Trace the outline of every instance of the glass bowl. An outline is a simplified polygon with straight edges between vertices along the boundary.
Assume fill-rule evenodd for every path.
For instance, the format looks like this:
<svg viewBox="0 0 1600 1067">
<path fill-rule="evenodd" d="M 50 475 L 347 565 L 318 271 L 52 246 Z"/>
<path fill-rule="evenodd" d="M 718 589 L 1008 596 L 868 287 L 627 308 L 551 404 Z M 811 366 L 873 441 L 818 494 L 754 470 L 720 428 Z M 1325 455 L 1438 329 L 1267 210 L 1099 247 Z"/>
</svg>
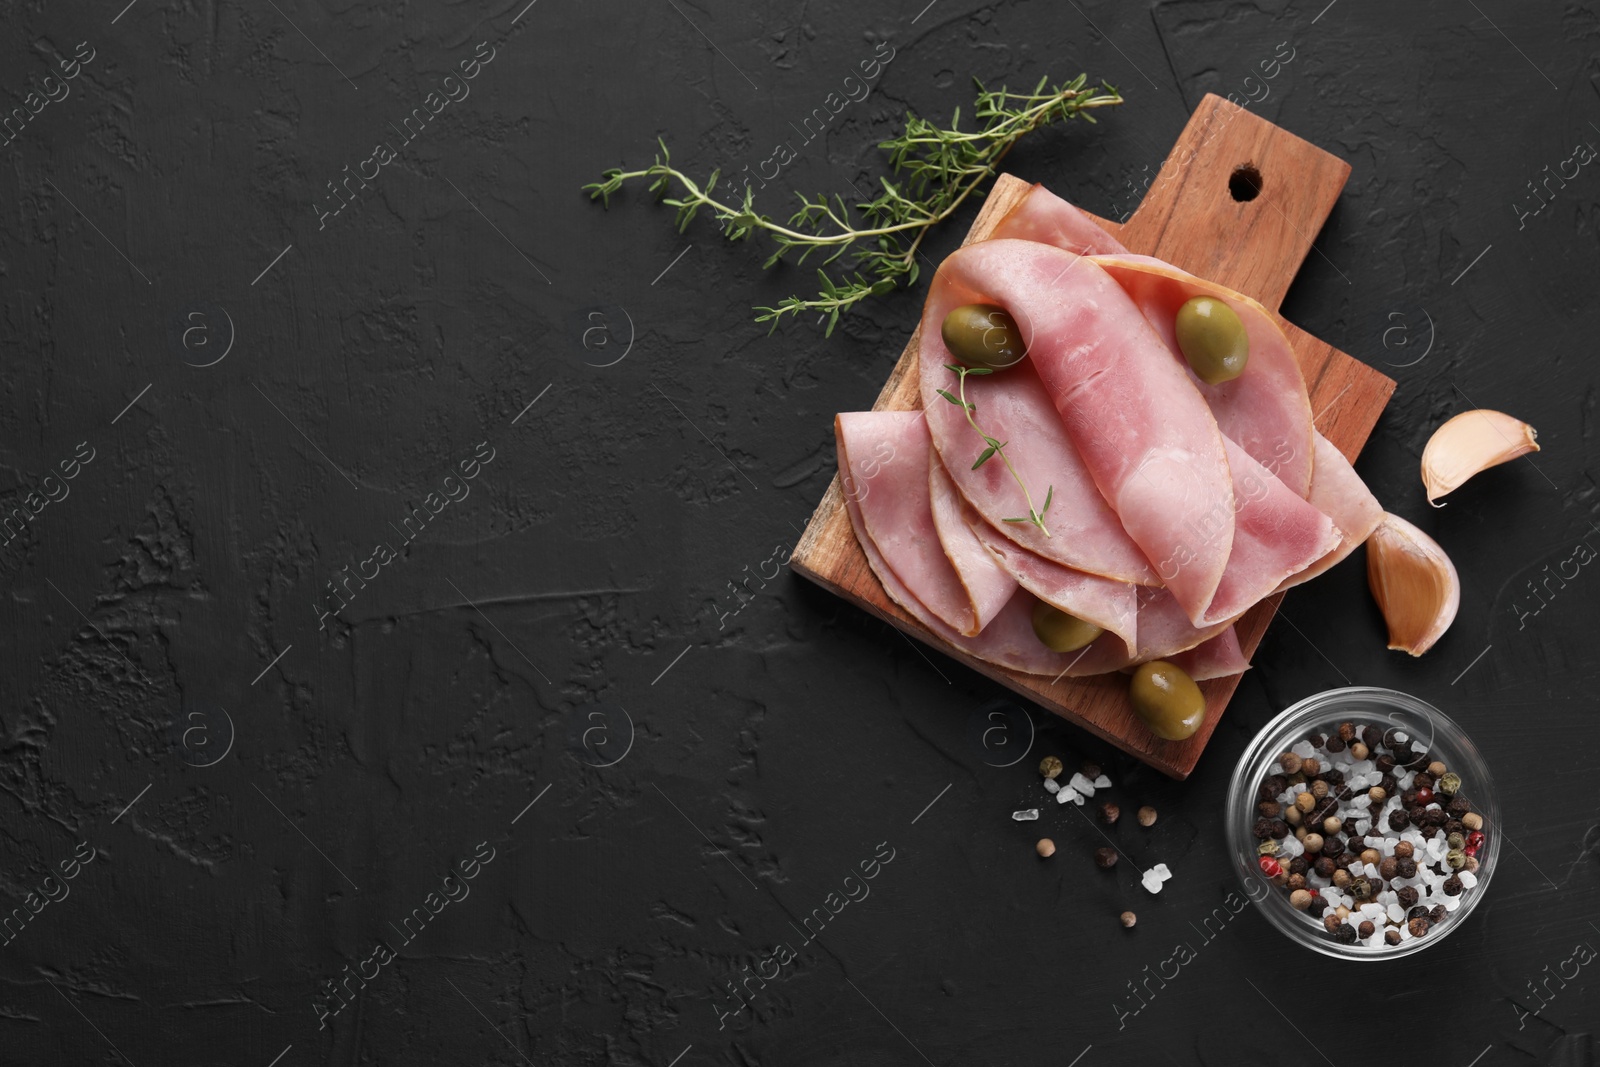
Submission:
<svg viewBox="0 0 1600 1067">
<path fill-rule="evenodd" d="M 1306 698 L 1279 714 L 1258 733 L 1241 757 L 1231 780 L 1226 805 L 1226 831 L 1231 857 L 1246 893 L 1274 927 L 1292 940 L 1315 951 L 1340 959 L 1375 960 L 1404 957 L 1437 944 L 1462 925 L 1484 897 L 1498 863 L 1501 840 L 1499 810 L 1487 764 L 1463 730 L 1436 708 L 1409 694 L 1377 687 L 1350 687 L 1326 691 Z M 1257 818 L 1257 789 L 1272 771 L 1278 756 L 1314 732 L 1331 736 L 1344 721 L 1409 733 L 1413 743 L 1463 778 L 1460 795 L 1467 797 L 1484 820 L 1476 885 L 1461 895 L 1462 903 L 1420 938 L 1411 938 L 1395 946 L 1339 943 L 1326 931 L 1321 920 L 1290 906 L 1288 892 L 1271 884 L 1261 870 L 1252 826 Z"/>
</svg>

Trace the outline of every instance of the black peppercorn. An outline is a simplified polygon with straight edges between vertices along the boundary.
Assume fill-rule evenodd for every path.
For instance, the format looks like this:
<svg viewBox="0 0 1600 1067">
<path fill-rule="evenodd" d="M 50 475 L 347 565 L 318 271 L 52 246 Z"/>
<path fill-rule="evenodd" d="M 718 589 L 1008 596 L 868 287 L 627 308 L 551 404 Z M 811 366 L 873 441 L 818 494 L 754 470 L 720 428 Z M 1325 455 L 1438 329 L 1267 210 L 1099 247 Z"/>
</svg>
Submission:
<svg viewBox="0 0 1600 1067">
<path fill-rule="evenodd" d="M 1266 800 L 1258 804 L 1258 813 L 1265 818 L 1277 818 L 1282 812 L 1282 806 L 1277 800 Z"/>
<path fill-rule="evenodd" d="M 1359 936 L 1363 939 L 1370 938 L 1375 931 L 1374 924 L 1370 921 L 1363 921 L 1358 929 Z"/>
<path fill-rule="evenodd" d="M 1312 896 L 1306 910 L 1308 915 L 1313 918 L 1320 918 L 1329 910 L 1329 906 L 1324 898 L 1319 894 Z"/>
<path fill-rule="evenodd" d="M 1349 801 L 1353 796 L 1352 790 L 1345 786 L 1340 786 L 1337 790 L 1335 794 L 1338 801 L 1345 802 Z"/>
<path fill-rule="evenodd" d="M 1385 773 L 1380 777 L 1379 784 L 1384 790 L 1387 795 L 1393 795 L 1398 785 L 1396 777 L 1390 773 Z"/>
<path fill-rule="evenodd" d="M 1380 878 L 1369 879 L 1371 886 L 1371 893 L 1374 898 L 1384 890 L 1385 884 L 1384 880 Z"/>
<path fill-rule="evenodd" d="M 1336 769 L 1329 769 L 1322 773 L 1321 778 L 1331 786 L 1343 785 L 1346 777 L 1344 773 Z"/>
<path fill-rule="evenodd" d="M 1445 809 L 1452 816 L 1460 818 L 1471 811 L 1471 804 L 1465 797 L 1458 794 L 1451 798 Z"/>
<path fill-rule="evenodd" d="M 1419 898 L 1417 888 L 1408 886 L 1397 890 L 1396 893 L 1398 903 L 1404 908 L 1408 909 L 1416 905 Z"/>
<path fill-rule="evenodd" d="M 1417 871 L 1417 865 L 1414 858 L 1407 857 L 1397 861 L 1397 871 L 1400 877 L 1408 879 L 1416 877 Z"/>
<path fill-rule="evenodd" d="M 1308 879 L 1302 874 L 1296 874 L 1290 873 L 1284 887 L 1291 891 L 1295 890 L 1306 889 L 1308 885 Z"/>
<path fill-rule="evenodd" d="M 1324 746 L 1327 752 L 1338 753 L 1344 751 L 1346 747 L 1346 742 L 1337 737 L 1330 737 Z"/>
<path fill-rule="evenodd" d="M 1362 741 L 1368 746 L 1369 750 L 1378 748 L 1382 741 L 1382 732 L 1372 725 L 1367 725 L 1361 729 L 1360 734 Z"/>
<path fill-rule="evenodd" d="M 1420 917 L 1425 918 L 1429 916 L 1430 909 L 1422 905 L 1416 905 L 1409 908 L 1407 912 L 1407 918 L 1413 919 Z"/>
<path fill-rule="evenodd" d="M 1272 837 L 1279 839 L 1289 836 L 1290 831 L 1289 826 L 1285 820 L 1281 819 L 1272 819 L 1271 824 Z"/>
<path fill-rule="evenodd" d="M 1378 865 L 1379 873 L 1383 878 L 1391 880 L 1397 875 L 1398 869 L 1398 860 L 1392 856 L 1383 858 Z"/>
<path fill-rule="evenodd" d="M 1386 774 L 1394 770 L 1397 764 L 1394 758 L 1390 754 L 1379 755 L 1375 761 L 1375 766 L 1381 773 Z"/>
<path fill-rule="evenodd" d="M 1420 789 L 1425 788 L 1432 789 L 1434 785 L 1434 780 L 1431 775 L 1425 772 L 1419 772 L 1414 776 L 1413 783 L 1413 789 Z"/>
<path fill-rule="evenodd" d="M 1323 735 L 1319 733 L 1313 733 L 1306 740 L 1315 748 L 1319 748 L 1323 747 L 1325 739 Z"/>
<path fill-rule="evenodd" d="M 1292 875 L 1305 875 L 1310 868 L 1310 862 L 1303 854 L 1292 859 L 1289 865 L 1288 869 Z"/>
<path fill-rule="evenodd" d="M 1465 835 L 1465 828 L 1463 823 L 1458 819 L 1450 819 L 1445 823 L 1443 828 L 1447 836 L 1454 834 L 1458 834 Z"/>
<path fill-rule="evenodd" d="M 1388 821 L 1389 827 L 1394 831 L 1403 831 L 1411 824 L 1408 816 L 1404 810 L 1396 809 L 1390 813 Z"/>
<path fill-rule="evenodd" d="M 1419 826 L 1424 825 L 1426 817 L 1426 809 L 1419 806 L 1411 806 L 1406 809 L 1408 817 L 1412 823 Z"/>
<path fill-rule="evenodd" d="M 1391 743 L 1389 746 L 1397 765 L 1404 766 L 1413 758 L 1414 752 L 1409 742 L 1402 742 L 1397 744 Z"/>
<path fill-rule="evenodd" d="M 1252 830 L 1253 834 L 1256 838 L 1264 840 L 1272 838 L 1275 836 L 1273 832 L 1273 821 L 1266 818 L 1260 818 L 1254 824 Z"/>
<path fill-rule="evenodd" d="M 1340 723 L 1337 729 L 1338 737 L 1343 741 L 1348 743 L 1356 738 L 1356 727 L 1349 722 Z"/>
<path fill-rule="evenodd" d="M 1447 895 L 1454 896 L 1459 895 L 1463 890 L 1464 886 L 1459 876 L 1454 873 L 1443 882 L 1443 890 Z"/>
<path fill-rule="evenodd" d="M 1437 808 L 1428 808 L 1426 812 L 1425 820 L 1427 825 L 1433 827 L 1441 827 L 1447 822 L 1449 817 L 1445 811 Z"/>
<path fill-rule="evenodd" d="M 1107 802 L 1100 805 L 1099 810 L 1099 815 L 1102 821 L 1107 825 L 1115 825 L 1120 817 L 1120 807 L 1114 803 Z"/>
<path fill-rule="evenodd" d="M 1423 917 L 1415 917 L 1410 920 L 1408 928 L 1413 937 L 1421 937 L 1427 934 L 1431 924 L 1427 918 Z"/>
<path fill-rule="evenodd" d="M 1322 919 L 1326 930 L 1331 934 L 1337 934 L 1339 927 L 1344 922 L 1335 914 L 1330 912 Z"/>
<path fill-rule="evenodd" d="M 1119 858 L 1116 849 L 1109 847 L 1100 847 L 1094 851 L 1094 860 L 1096 865 L 1103 869 L 1109 869 L 1115 866 Z"/>
<path fill-rule="evenodd" d="M 1313 865 L 1313 870 L 1321 877 L 1325 879 L 1331 878 L 1336 868 L 1336 866 L 1332 858 L 1323 854 L 1317 858 Z"/>
<path fill-rule="evenodd" d="M 1349 944 L 1354 943 L 1357 938 L 1357 934 L 1356 929 L 1346 922 L 1341 922 L 1334 932 L 1335 940 L 1342 944 Z"/>
<path fill-rule="evenodd" d="M 1394 946 L 1400 944 L 1401 940 L 1401 936 L 1398 930 L 1391 928 L 1385 932 L 1385 943 L 1390 946 Z"/>
<path fill-rule="evenodd" d="M 1326 836 L 1321 852 L 1324 857 L 1336 859 L 1345 852 L 1345 846 L 1343 841 L 1337 834 Z"/>
<path fill-rule="evenodd" d="M 1400 794 L 1401 806 L 1408 810 L 1418 807 L 1418 795 L 1416 789 L 1409 789 L 1404 791 Z"/>
<path fill-rule="evenodd" d="M 1436 925 L 1442 922 L 1448 913 L 1444 905 L 1440 904 L 1434 906 L 1431 910 L 1428 917 L 1432 925 Z"/>
</svg>

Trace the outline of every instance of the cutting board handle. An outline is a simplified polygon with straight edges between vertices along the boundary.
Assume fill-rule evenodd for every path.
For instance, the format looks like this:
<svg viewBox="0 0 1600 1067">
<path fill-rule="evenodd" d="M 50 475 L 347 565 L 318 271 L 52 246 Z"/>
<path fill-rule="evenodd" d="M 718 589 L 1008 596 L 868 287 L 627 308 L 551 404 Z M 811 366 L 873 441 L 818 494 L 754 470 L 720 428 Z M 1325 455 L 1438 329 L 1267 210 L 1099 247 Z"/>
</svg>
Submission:
<svg viewBox="0 0 1600 1067">
<path fill-rule="evenodd" d="M 1349 164 L 1258 116 L 1214 94 L 1204 96 L 1131 218 L 1119 230 L 1119 238 L 1130 247 L 1139 247 L 1190 272 L 1236 289 L 1276 310 L 1338 198 L 1351 170 Z"/>
</svg>

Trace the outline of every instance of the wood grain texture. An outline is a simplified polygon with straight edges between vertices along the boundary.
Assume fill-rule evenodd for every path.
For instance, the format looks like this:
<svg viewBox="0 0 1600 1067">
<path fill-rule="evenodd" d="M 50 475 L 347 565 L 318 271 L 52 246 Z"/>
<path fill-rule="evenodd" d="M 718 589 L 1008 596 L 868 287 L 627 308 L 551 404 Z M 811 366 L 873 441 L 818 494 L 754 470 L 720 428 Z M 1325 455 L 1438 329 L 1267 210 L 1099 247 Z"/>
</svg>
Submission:
<svg viewBox="0 0 1600 1067">
<path fill-rule="evenodd" d="M 1208 95 L 1195 111 L 1134 215 L 1123 225 L 1097 219 L 1133 252 L 1152 255 L 1247 294 L 1275 312 L 1349 176 L 1348 164 L 1216 95 Z M 1114 675 L 1055 682 L 978 661 L 943 643 L 888 598 L 855 540 L 836 475 L 790 558 L 795 570 L 927 644 L 1112 743 L 1179 780 L 1190 774 L 1241 678 L 1236 676 L 1199 683 L 1207 699 L 1207 717 L 1196 735 L 1179 743 L 1152 736 L 1128 706 L 1126 676 Z M 1280 318 L 1307 380 L 1317 428 L 1352 460 L 1358 455 L 1394 389 L 1394 381 Z M 914 332 L 873 407 L 875 411 L 918 409 L 918 331 Z M 1000 176 L 963 243 L 983 240 L 1032 186 L 1010 175 Z M 1236 624 L 1242 648 L 1253 656 L 1283 597 L 1279 594 L 1255 606 Z M 1259 195 L 1241 202 L 1230 193 L 1230 179 L 1244 166 L 1259 174 Z"/>
</svg>

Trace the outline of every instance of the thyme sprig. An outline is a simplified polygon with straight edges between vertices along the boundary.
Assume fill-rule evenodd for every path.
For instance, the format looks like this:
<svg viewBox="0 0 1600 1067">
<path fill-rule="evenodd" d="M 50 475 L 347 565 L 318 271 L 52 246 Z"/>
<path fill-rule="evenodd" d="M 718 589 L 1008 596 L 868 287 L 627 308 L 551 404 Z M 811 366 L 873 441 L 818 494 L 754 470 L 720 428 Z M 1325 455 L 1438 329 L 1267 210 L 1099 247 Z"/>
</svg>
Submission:
<svg viewBox="0 0 1600 1067">
<path fill-rule="evenodd" d="M 1094 123 L 1092 110 L 1124 102 L 1109 83 L 1087 88 L 1087 74 L 1063 84 L 1050 86 L 1046 77 L 1029 93 L 986 89 L 975 78 L 977 130 L 961 131 L 959 107 L 946 128 L 907 112 L 903 133 L 878 145 L 888 153 L 893 178 L 880 177 L 881 196 L 849 205 L 841 195 L 798 196 L 802 206 L 783 225 L 757 212 L 748 179 L 742 195 L 722 200 L 714 196 L 722 171 L 714 170 L 702 185 L 674 166 L 664 140 L 651 166 L 638 170 L 607 169 L 600 180 L 583 188 L 609 207 L 609 197 L 629 181 L 648 180 L 648 189 L 666 205 L 677 209 L 676 226 L 682 233 L 702 207 L 711 212 L 729 241 L 747 240 L 760 231 L 774 246 L 762 268 L 769 268 L 791 256 L 798 265 L 814 253 L 823 255 L 818 272 L 819 293 L 812 297 L 788 296 L 775 307 L 756 306 L 757 322 L 770 322 L 774 331 L 784 317 L 813 311 L 827 317 L 826 335 L 830 335 L 842 314 L 869 297 L 914 284 L 920 275 L 920 246 L 930 230 L 960 208 L 996 171 L 1001 160 L 1024 134 L 1053 122 L 1081 118 Z M 821 268 L 847 257 L 837 279 Z"/>
<path fill-rule="evenodd" d="M 976 470 L 991 458 L 998 456 L 1023 493 L 1029 509 L 1028 517 L 1005 518 L 1001 521 L 1009 523 L 1028 523 L 1037 527 L 1048 539 L 1051 535 L 1042 518 L 1053 501 L 1053 485 L 1049 486 L 1043 507 L 1035 508 L 1029 490 L 1005 453 L 1008 442 L 1002 442 L 982 430 L 975 419 L 976 405 L 965 398 L 965 380 L 970 375 L 986 375 L 993 372 L 991 368 L 976 368 L 948 363 L 945 368 L 957 374 L 959 398 L 943 389 L 936 390 L 948 402 L 962 408 L 970 426 L 984 441 L 987 447 L 982 451 L 970 469 Z"/>
</svg>

